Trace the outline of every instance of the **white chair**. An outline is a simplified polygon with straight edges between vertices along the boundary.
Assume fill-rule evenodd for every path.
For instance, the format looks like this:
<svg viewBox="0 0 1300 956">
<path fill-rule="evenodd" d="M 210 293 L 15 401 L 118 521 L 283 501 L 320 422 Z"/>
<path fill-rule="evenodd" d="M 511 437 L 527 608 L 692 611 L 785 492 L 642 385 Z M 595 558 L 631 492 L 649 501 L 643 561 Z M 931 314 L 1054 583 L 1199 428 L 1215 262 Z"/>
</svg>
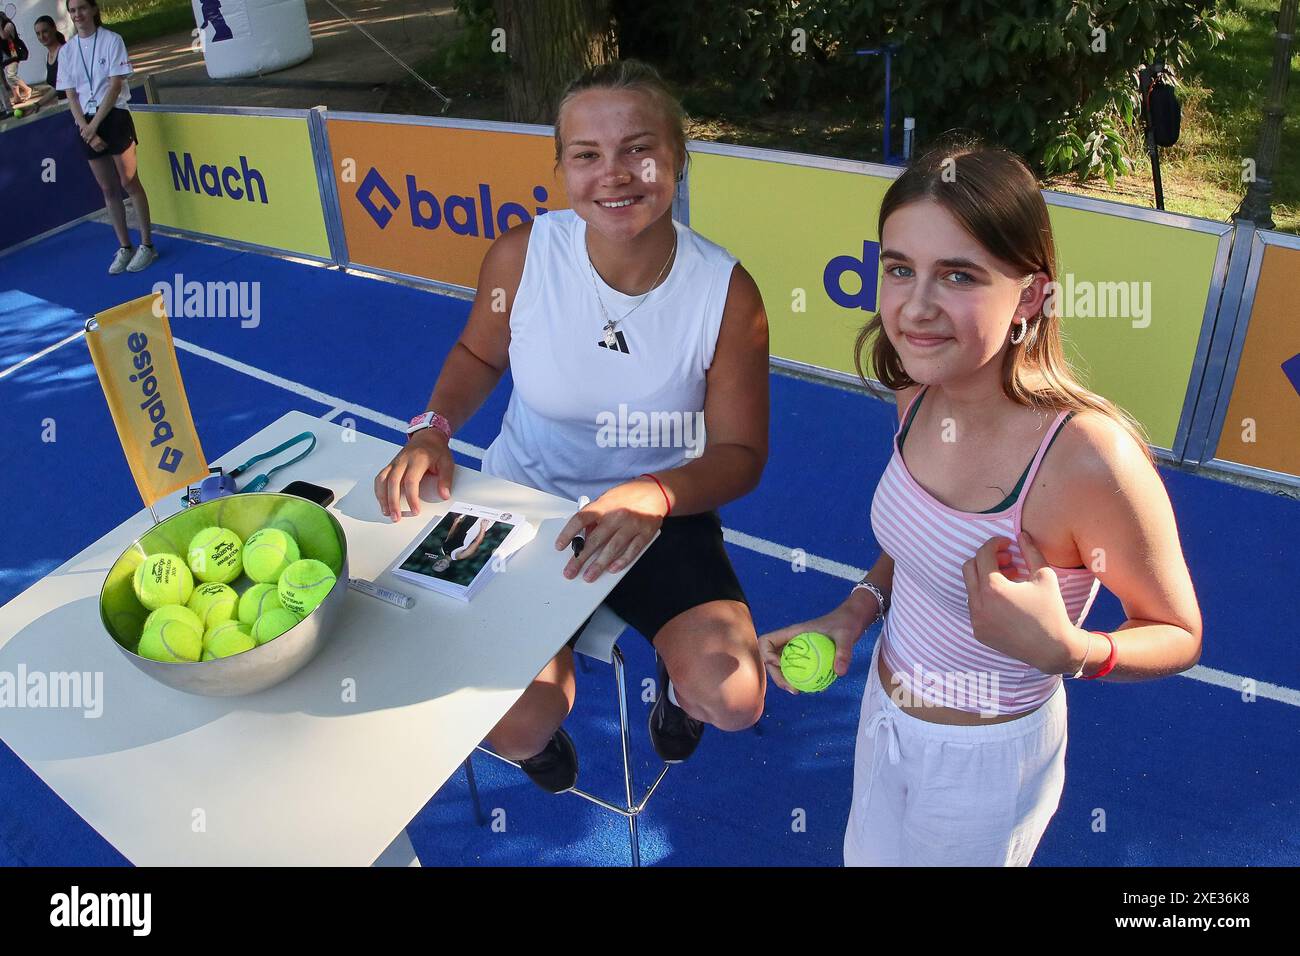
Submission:
<svg viewBox="0 0 1300 956">
<path fill-rule="evenodd" d="M 610 811 L 627 817 L 632 866 L 640 867 L 640 851 L 637 819 L 669 769 L 670 764 L 665 764 L 653 783 L 638 801 L 633 801 L 635 789 L 633 778 L 623 655 L 616 643 L 629 626 L 612 610 L 602 603 L 585 623 L 574 646 L 575 653 L 611 664 L 614 671 L 619 716 L 625 788 L 625 795 L 621 804 L 616 804 L 579 789 L 568 791 Z M 480 826 L 487 822 L 480 805 L 473 772 L 471 754 L 464 762 L 476 819 Z M 519 768 L 519 764 L 479 745 L 476 749 L 506 763 Z"/>
</svg>

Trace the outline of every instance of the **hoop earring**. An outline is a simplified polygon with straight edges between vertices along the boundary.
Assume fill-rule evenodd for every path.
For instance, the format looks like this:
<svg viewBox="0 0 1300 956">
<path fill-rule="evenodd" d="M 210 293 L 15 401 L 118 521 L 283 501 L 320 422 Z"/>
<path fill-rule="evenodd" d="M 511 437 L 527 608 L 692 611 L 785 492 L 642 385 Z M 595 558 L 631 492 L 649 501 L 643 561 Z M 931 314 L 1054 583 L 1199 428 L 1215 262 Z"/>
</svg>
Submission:
<svg viewBox="0 0 1300 956">
<path fill-rule="evenodd" d="M 1015 333 L 1016 326 L 1014 323 L 1012 329 L 1009 341 L 1012 345 L 1017 345 L 1024 341 L 1027 334 L 1028 324 L 1027 320 L 1022 319 L 1018 326 L 1020 330 L 1020 334 L 1018 338 Z"/>
</svg>

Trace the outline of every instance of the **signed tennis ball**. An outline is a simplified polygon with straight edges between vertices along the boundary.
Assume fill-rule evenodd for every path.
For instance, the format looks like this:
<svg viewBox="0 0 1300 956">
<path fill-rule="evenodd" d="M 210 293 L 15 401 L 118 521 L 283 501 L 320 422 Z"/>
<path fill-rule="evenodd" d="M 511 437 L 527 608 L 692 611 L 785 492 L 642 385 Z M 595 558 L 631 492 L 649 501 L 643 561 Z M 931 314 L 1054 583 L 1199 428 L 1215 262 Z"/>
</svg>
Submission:
<svg viewBox="0 0 1300 956">
<path fill-rule="evenodd" d="M 837 678 L 834 668 L 836 648 L 832 639 L 825 635 L 814 632 L 806 632 L 796 636 L 786 644 L 782 651 L 780 663 L 782 674 L 791 686 L 802 692 L 818 693 L 831 685 Z"/>
<path fill-rule="evenodd" d="M 277 585 L 273 583 L 260 583 L 252 586 L 240 597 L 238 609 L 238 621 L 248 628 L 260 617 L 269 611 L 275 609 L 283 609 L 279 598 Z"/>
<path fill-rule="evenodd" d="M 151 611 L 167 605 L 184 604 L 190 599 L 194 585 L 191 571 L 176 554 L 160 553 L 147 556 L 136 569 L 133 580 L 134 590 L 141 603 Z"/>
<path fill-rule="evenodd" d="M 194 662 L 199 660 L 203 649 L 202 637 L 200 632 L 182 621 L 172 619 L 160 621 L 151 627 L 146 627 L 142 635 L 137 651 L 138 655 L 153 660 L 167 662 Z"/>
<path fill-rule="evenodd" d="M 236 617 L 239 598 L 235 591 L 227 585 L 219 582 L 209 582 L 196 587 L 187 605 L 199 618 L 205 629 L 209 629 L 215 625 Z"/>
<path fill-rule="evenodd" d="M 256 620 L 251 629 L 251 634 L 259 646 L 273 640 L 299 623 L 299 618 L 290 611 L 280 608 L 276 608 L 265 613 Z"/>
<path fill-rule="evenodd" d="M 243 570 L 242 559 L 243 543 L 237 534 L 225 528 L 209 527 L 200 531 L 191 539 L 187 554 L 189 567 L 198 581 L 208 582 L 229 583 L 239 577 Z"/>
<path fill-rule="evenodd" d="M 320 604 L 335 584 L 336 577 L 329 567 L 317 560 L 304 559 L 291 564 L 282 574 L 278 586 L 279 598 L 284 608 L 301 618 L 305 617 Z"/>
<path fill-rule="evenodd" d="M 276 584 L 285 569 L 301 557 L 298 544 L 290 534 L 278 528 L 268 527 L 255 532 L 244 545 L 243 564 L 246 573 L 254 582 Z"/>
</svg>

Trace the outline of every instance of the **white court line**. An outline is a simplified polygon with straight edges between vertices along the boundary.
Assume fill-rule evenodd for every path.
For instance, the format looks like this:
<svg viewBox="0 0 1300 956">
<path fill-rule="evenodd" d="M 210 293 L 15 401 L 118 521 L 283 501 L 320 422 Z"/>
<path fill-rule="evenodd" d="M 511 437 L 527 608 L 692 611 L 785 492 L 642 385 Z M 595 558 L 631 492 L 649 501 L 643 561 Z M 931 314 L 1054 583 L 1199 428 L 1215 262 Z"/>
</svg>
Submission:
<svg viewBox="0 0 1300 956">
<path fill-rule="evenodd" d="M 364 419 L 404 434 L 408 422 L 366 407 L 309 387 L 193 344 L 181 339 L 173 339 L 177 348 L 288 391 L 335 410 L 329 413 L 330 420 L 342 410 L 347 410 Z M 453 450 L 480 459 L 484 456 L 485 449 L 453 438 L 451 445 Z"/>
<path fill-rule="evenodd" d="M 402 420 L 328 394 L 179 339 L 174 339 L 176 347 L 333 409 L 324 418 L 329 421 L 345 410 L 374 423 L 404 434 L 406 423 Z M 772 541 L 724 527 L 724 540 L 740 547 L 786 562 L 794 561 L 795 550 Z M 1200 665 L 1196 665 L 1178 676 L 1241 693 L 1246 677 Z M 866 573 L 864 569 L 804 552 L 805 567 L 848 581 L 857 581 Z M 1300 707 L 1300 691 L 1281 685 L 1257 680 L 1255 688 L 1256 697 Z M 26 359 L 1 373 L 1 377 L 79 337 L 84 330 Z M 453 450 L 481 460 L 486 450 L 454 438 L 451 444 Z"/>
<path fill-rule="evenodd" d="M 4 378 L 21 368 L 56 350 L 66 344 L 84 336 L 85 332 L 83 329 L 28 357 L 0 372 L 0 379 Z"/>
</svg>

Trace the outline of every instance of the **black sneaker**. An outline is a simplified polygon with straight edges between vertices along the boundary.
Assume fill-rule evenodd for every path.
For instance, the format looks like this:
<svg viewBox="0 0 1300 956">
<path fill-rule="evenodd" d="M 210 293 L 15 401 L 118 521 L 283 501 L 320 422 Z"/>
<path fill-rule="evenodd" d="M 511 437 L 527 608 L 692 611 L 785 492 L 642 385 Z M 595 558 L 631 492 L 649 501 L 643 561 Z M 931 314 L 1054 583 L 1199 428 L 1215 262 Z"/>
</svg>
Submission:
<svg viewBox="0 0 1300 956">
<path fill-rule="evenodd" d="M 573 789 L 576 784 L 578 775 L 578 759 L 574 742 L 562 727 L 557 729 L 545 748 L 539 754 L 519 762 L 521 768 L 536 785 L 549 793 L 558 794 Z"/>
<path fill-rule="evenodd" d="M 657 675 L 659 691 L 657 700 L 649 718 L 649 732 L 655 751 L 664 762 L 670 764 L 685 761 L 696 750 L 704 730 L 704 723 L 691 717 L 680 707 L 672 703 L 668 696 L 669 678 L 666 666 L 660 656 L 656 654 Z"/>
</svg>

